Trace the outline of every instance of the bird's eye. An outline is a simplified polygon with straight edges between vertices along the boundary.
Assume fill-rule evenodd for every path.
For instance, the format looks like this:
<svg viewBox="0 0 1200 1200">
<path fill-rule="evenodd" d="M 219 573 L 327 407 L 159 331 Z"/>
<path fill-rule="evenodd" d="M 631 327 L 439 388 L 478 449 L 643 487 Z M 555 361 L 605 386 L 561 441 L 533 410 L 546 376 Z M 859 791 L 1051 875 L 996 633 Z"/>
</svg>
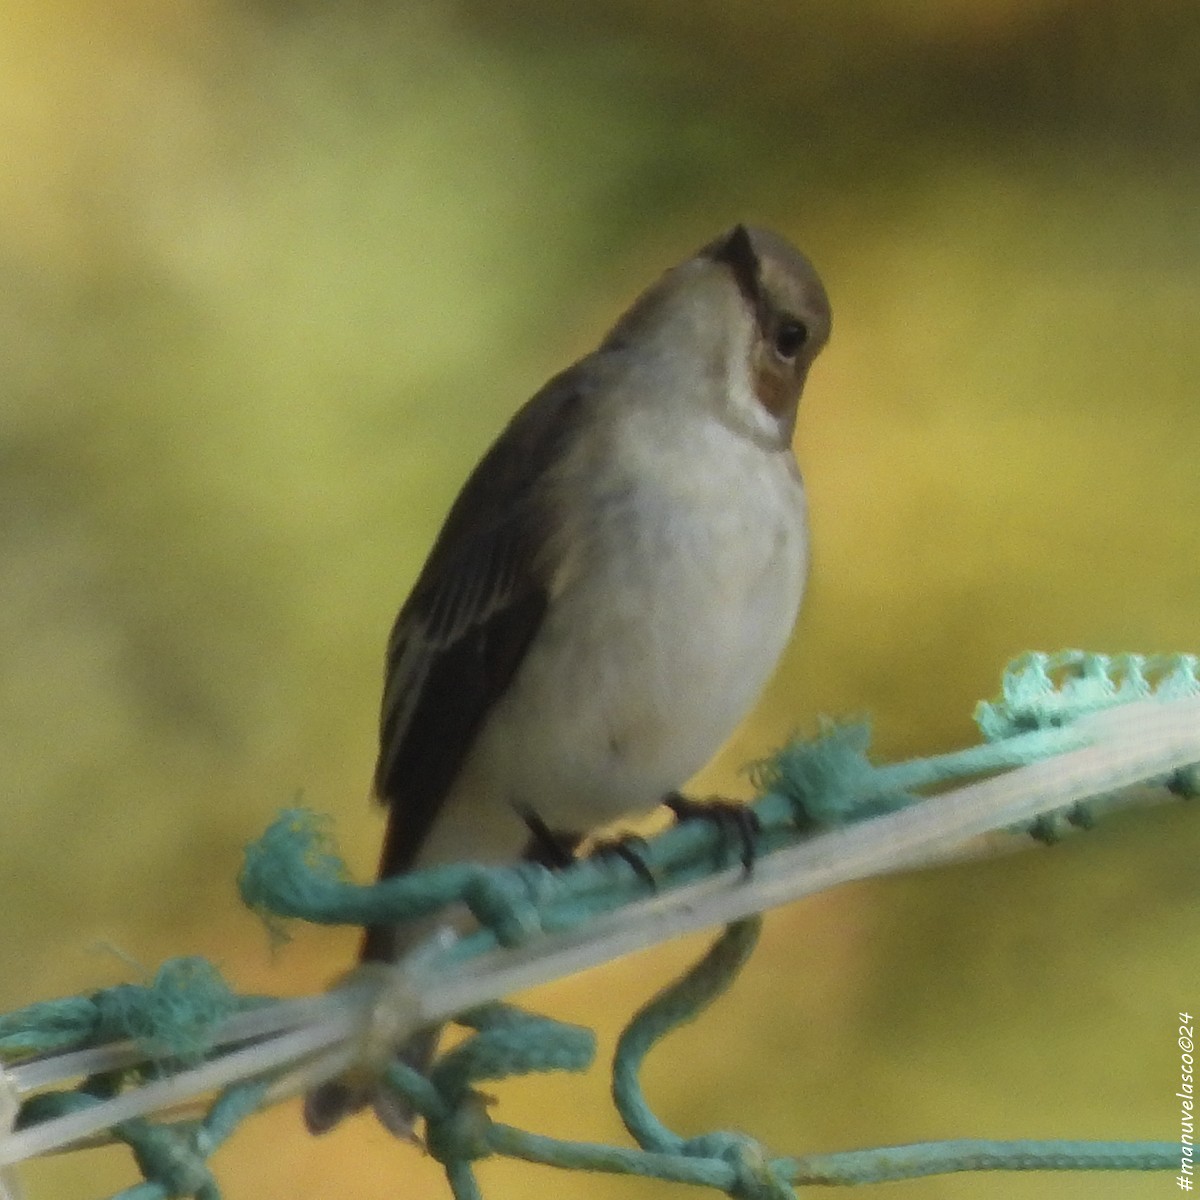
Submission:
<svg viewBox="0 0 1200 1200">
<path fill-rule="evenodd" d="M 797 355 L 808 339 L 808 330 L 804 324 L 794 319 L 789 318 L 781 322 L 774 335 L 774 349 L 781 359 L 790 361 Z"/>
</svg>

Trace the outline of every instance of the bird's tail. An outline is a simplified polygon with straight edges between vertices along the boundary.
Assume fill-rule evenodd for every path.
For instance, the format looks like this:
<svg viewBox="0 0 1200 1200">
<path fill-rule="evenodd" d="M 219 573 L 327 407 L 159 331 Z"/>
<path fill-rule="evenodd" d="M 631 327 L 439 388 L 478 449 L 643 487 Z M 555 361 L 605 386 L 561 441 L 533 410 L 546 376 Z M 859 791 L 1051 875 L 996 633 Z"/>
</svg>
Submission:
<svg viewBox="0 0 1200 1200">
<path fill-rule="evenodd" d="M 310 1133 L 321 1134 L 333 1129 L 341 1120 L 370 1106 L 382 1124 L 396 1137 L 406 1140 L 414 1140 L 414 1130 L 417 1114 L 405 1101 L 376 1077 L 364 1072 L 350 1074 L 324 1082 L 308 1092 L 304 1099 L 303 1110 L 305 1124 Z M 432 1062 L 441 1032 L 440 1028 L 420 1032 L 398 1049 L 396 1057 L 423 1074 Z"/>
<path fill-rule="evenodd" d="M 346 1074 L 318 1085 L 305 1095 L 303 1107 L 304 1123 L 311 1134 L 322 1134 L 334 1128 L 341 1120 L 370 1106 L 384 1126 L 397 1137 L 414 1141 L 414 1126 L 417 1115 L 408 1104 L 382 1082 L 376 1073 L 367 1066 L 356 1068 Z M 393 926 L 371 926 L 366 929 L 359 962 L 398 962 L 412 949 L 447 928 L 443 920 L 434 919 Z M 426 1073 L 434 1057 L 442 1029 L 437 1027 L 419 1032 L 397 1048 L 396 1057 L 419 1072 Z"/>
</svg>

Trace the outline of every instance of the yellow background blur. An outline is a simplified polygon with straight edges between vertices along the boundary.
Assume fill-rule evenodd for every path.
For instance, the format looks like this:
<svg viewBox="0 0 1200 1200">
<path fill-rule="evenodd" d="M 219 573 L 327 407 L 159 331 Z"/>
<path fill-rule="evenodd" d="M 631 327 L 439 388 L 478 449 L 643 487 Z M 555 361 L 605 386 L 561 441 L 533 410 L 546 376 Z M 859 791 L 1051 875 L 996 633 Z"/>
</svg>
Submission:
<svg viewBox="0 0 1200 1200">
<path fill-rule="evenodd" d="M 824 714 L 873 714 L 881 755 L 936 752 L 971 740 L 970 709 L 1022 649 L 1200 650 L 1196 610 L 1200 340 L 1200 9 L 1189 0 L 922 0 L 915 2 L 451 0 L 394 4 L 139 0 L 7 0 L 0 10 L 0 777 L 7 814 L 0 846 L 0 1008 L 136 978 L 173 953 L 209 954 L 242 990 L 316 990 L 350 960 L 354 935 L 305 931 L 276 959 L 233 893 L 241 846 L 296 796 L 335 816 L 347 859 L 367 877 L 383 823 L 366 803 L 384 636 L 455 490 L 510 413 L 550 374 L 590 347 L 625 303 L 664 268 L 739 218 L 779 227 L 817 261 L 833 298 L 836 330 L 805 395 L 797 441 L 812 500 L 816 569 L 798 636 L 761 710 L 697 789 L 746 790 L 736 768 Z M 843 890 L 771 916 L 763 946 L 730 997 L 650 1059 L 647 1086 L 664 1120 L 684 1133 L 737 1126 L 785 1153 L 950 1136 L 1177 1137 L 1175 1012 L 1198 1007 L 1196 814 L 1178 806 L 1110 824 L 1057 850 Z M 444 1195 L 438 1168 L 362 1120 L 316 1142 L 291 1107 L 251 1121 L 215 1159 L 228 1200 Z M 698 952 L 695 940 L 541 990 L 529 1003 L 613 1035 L 633 1008 Z M 600 1070 L 587 1079 L 532 1080 L 498 1088 L 506 1120 L 565 1136 L 618 1138 Z M 890 1198 L 1161 1197 L 1168 1177 L 951 1177 L 861 1191 Z M 480 1170 L 490 1200 L 550 1192 L 567 1199 L 682 1197 L 685 1189 L 495 1163 Z M 32 1200 L 101 1196 L 135 1179 L 124 1150 L 38 1163 L 24 1172 Z"/>
</svg>

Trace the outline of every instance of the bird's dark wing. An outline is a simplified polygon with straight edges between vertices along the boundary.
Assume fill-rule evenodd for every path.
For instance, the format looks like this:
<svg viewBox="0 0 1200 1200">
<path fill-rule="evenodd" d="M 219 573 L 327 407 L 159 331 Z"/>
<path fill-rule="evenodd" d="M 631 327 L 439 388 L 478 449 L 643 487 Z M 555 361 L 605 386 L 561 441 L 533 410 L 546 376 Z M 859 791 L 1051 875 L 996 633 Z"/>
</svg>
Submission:
<svg viewBox="0 0 1200 1200">
<path fill-rule="evenodd" d="M 587 402 L 578 367 L 555 378 L 520 410 L 471 475 L 451 509 L 411 595 L 398 615 L 388 647 L 375 794 L 392 809 L 380 866 L 381 878 L 410 868 L 490 709 L 509 686 L 544 616 L 548 599 L 544 546 L 550 519 L 545 509 L 546 469 L 565 451 L 579 424 L 579 408 Z"/>
</svg>

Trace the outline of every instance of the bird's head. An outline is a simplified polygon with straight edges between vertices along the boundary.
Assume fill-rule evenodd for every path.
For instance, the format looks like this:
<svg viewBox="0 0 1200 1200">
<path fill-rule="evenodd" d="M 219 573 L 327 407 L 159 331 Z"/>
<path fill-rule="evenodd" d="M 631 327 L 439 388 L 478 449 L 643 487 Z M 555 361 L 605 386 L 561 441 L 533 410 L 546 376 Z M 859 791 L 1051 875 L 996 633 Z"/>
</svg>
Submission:
<svg viewBox="0 0 1200 1200">
<path fill-rule="evenodd" d="M 738 225 L 665 275 L 636 301 L 607 338 L 605 348 L 628 354 L 640 354 L 685 378 L 699 378 L 709 385 L 698 388 L 700 402 L 713 406 L 721 419 L 745 429 L 750 435 L 780 444 L 790 444 L 800 396 L 810 367 L 830 336 L 831 312 L 825 288 L 811 263 L 783 237 L 767 230 Z"/>
</svg>

